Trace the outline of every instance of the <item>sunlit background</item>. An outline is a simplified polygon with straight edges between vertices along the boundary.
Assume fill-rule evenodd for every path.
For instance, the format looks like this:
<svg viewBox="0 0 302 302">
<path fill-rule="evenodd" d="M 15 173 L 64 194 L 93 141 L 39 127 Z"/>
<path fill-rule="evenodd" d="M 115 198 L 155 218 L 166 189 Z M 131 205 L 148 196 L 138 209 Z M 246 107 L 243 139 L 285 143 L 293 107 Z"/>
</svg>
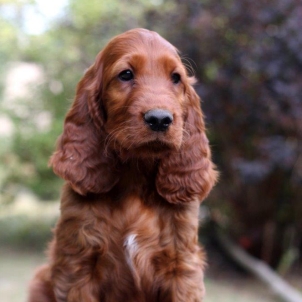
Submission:
<svg viewBox="0 0 302 302">
<path fill-rule="evenodd" d="M 62 182 L 47 165 L 48 159 L 54 149 L 56 139 L 62 130 L 64 116 L 73 98 L 76 84 L 102 48 L 111 37 L 131 28 L 142 27 L 157 31 L 179 49 L 184 62 L 199 80 L 195 87 L 201 98 L 215 161 L 221 173 L 220 181 L 201 208 L 203 220 L 199 238 L 208 251 L 209 263 L 206 275 L 207 302 L 253 302 L 278 301 L 269 288 L 228 256 L 217 235 L 217 230 L 222 231 L 238 247 L 267 264 L 285 280 L 302 292 L 302 58 L 302 4 L 300 0 L 186 0 L 126 0 L 0 0 L 0 302 L 25 301 L 27 284 L 36 266 L 44 261 L 43 252 L 59 213 L 59 198 Z"/>
</svg>

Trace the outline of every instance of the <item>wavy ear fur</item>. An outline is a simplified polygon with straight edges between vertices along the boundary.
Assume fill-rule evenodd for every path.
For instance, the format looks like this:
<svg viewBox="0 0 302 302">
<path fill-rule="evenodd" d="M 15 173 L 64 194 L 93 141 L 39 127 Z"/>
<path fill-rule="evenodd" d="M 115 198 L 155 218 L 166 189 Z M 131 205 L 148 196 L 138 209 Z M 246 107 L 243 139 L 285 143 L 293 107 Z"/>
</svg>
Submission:
<svg viewBox="0 0 302 302">
<path fill-rule="evenodd" d="M 156 182 L 157 189 L 160 195 L 166 199 L 169 203 L 179 203 L 188 202 L 198 197 L 202 201 L 208 194 L 215 183 L 218 175 L 211 160 L 211 153 L 208 141 L 205 132 L 205 127 L 203 117 L 200 106 L 200 100 L 194 89 L 190 86 L 187 93 L 188 107 L 185 119 L 184 136 L 182 146 L 178 152 L 172 152 L 168 157 L 163 159 L 159 166 Z"/>
<path fill-rule="evenodd" d="M 118 181 L 116 165 L 116 157 L 108 152 L 105 152 L 105 140 L 106 136 L 103 129 L 104 119 L 104 113 L 102 113 L 101 88 L 102 76 L 102 54 L 100 53 L 97 58 L 95 64 L 89 68 L 77 86 L 77 90 L 75 99 L 71 108 L 67 114 L 65 120 L 63 132 L 58 141 L 56 150 L 50 159 L 49 165 L 52 166 L 55 173 L 67 181 L 75 191 L 82 195 L 89 193 L 101 193 L 109 191 Z"/>
</svg>

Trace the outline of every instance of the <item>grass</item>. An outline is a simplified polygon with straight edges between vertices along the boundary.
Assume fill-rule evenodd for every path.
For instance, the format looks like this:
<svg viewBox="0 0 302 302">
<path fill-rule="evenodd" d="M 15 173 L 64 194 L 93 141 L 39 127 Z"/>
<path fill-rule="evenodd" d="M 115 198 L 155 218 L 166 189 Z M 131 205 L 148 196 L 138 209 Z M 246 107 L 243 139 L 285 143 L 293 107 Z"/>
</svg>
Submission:
<svg viewBox="0 0 302 302">
<path fill-rule="evenodd" d="M 43 255 L 39 254 L 18 251 L 8 250 L 5 249 L 0 251 L 0 292 L 1 302 L 19 302 L 26 301 L 27 291 L 28 284 L 31 278 L 36 267 L 44 261 Z"/>
<path fill-rule="evenodd" d="M 205 302 L 268 302 L 279 301 L 273 297 L 266 287 L 253 278 L 246 277 L 242 279 L 235 278 L 237 279 L 228 278 L 226 279 L 206 279 L 206 293 L 207 291 Z"/>
</svg>

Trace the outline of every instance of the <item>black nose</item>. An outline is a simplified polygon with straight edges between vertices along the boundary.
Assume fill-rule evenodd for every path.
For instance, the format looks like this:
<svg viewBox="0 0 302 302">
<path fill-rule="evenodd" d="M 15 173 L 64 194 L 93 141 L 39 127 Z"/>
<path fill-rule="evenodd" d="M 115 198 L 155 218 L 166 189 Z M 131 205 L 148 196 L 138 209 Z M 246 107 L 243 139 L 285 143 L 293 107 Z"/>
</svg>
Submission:
<svg viewBox="0 0 302 302">
<path fill-rule="evenodd" d="M 152 131 L 156 131 L 158 132 L 167 130 L 173 120 L 173 116 L 172 115 L 169 111 L 161 109 L 153 109 L 155 110 L 151 110 L 146 113 L 145 112 L 144 119 L 145 121 L 149 126 Z"/>
</svg>

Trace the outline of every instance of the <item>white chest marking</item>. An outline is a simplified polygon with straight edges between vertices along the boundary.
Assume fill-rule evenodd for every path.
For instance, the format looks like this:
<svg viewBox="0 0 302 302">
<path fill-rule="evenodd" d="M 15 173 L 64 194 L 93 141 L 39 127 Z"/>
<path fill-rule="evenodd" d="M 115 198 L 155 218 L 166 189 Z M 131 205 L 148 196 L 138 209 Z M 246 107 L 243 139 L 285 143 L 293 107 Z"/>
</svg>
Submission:
<svg viewBox="0 0 302 302">
<path fill-rule="evenodd" d="M 135 271 L 134 262 L 134 257 L 138 250 L 138 245 L 136 239 L 137 234 L 131 234 L 127 236 L 124 241 L 125 255 L 127 263 L 132 271 Z"/>
</svg>

